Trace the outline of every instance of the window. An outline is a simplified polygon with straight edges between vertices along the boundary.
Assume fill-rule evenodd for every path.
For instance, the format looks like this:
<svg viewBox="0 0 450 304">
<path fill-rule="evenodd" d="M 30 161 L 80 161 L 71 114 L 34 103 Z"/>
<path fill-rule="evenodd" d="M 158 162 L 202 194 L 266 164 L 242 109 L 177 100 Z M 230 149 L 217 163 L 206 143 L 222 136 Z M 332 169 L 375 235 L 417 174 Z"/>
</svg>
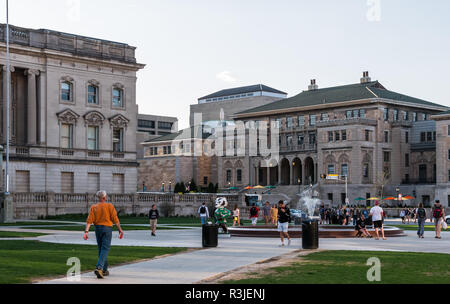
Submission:
<svg viewBox="0 0 450 304">
<path fill-rule="evenodd" d="M 73 87 L 72 83 L 68 82 L 62 82 L 61 85 L 61 100 L 64 101 L 72 102 L 73 100 L 73 95 L 72 90 L 73 92 Z"/>
<path fill-rule="evenodd" d="M 204 185 L 208 185 L 208 176 L 204 176 L 203 179 L 203 183 Z"/>
<path fill-rule="evenodd" d="M 408 112 L 406 111 L 402 111 L 403 120 L 406 121 L 408 120 Z"/>
<path fill-rule="evenodd" d="M 173 125 L 173 123 L 169 122 L 165 122 L 159 121 L 158 124 L 158 128 L 161 129 L 171 130 Z"/>
<path fill-rule="evenodd" d="M 385 143 L 388 143 L 389 141 L 389 131 L 384 131 L 384 139 Z"/>
<path fill-rule="evenodd" d="M 292 128 L 293 126 L 293 119 L 292 117 L 288 117 L 287 120 L 287 128 Z"/>
<path fill-rule="evenodd" d="M 232 172 L 229 168 L 227 171 L 226 169 L 226 181 L 227 183 L 231 183 Z"/>
<path fill-rule="evenodd" d="M 15 192 L 25 193 L 29 193 L 30 191 L 30 171 L 24 171 L 18 170 L 14 173 L 16 174 L 15 179 Z"/>
<path fill-rule="evenodd" d="M 340 141 L 340 131 L 335 131 L 335 141 Z"/>
<path fill-rule="evenodd" d="M 298 116 L 298 126 L 304 126 L 305 124 L 305 116 L 301 115 L 302 116 Z"/>
<path fill-rule="evenodd" d="M 370 141 L 370 130 L 365 130 L 365 141 Z"/>
<path fill-rule="evenodd" d="M 448 136 L 450 136 L 450 125 L 448 125 Z"/>
<path fill-rule="evenodd" d="M 335 166 L 333 165 L 328 165 L 328 175 L 335 174 Z"/>
<path fill-rule="evenodd" d="M 242 183 L 242 171 L 241 169 L 237 169 L 236 173 L 237 177 L 237 181 L 238 183 Z"/>
<path fill-rule="evenodd" d="M 170 154 L 168 155 L 172 154 L 172 148 L 171 150 L 172 147 L 171 146 L 167 146 L 167 154 Z"/>
<path fill-rule="evenodd" d="M 281 119 L 277 118 L 279 119 L 275 119 L 275 127 L 277 128 L 281 128 Z"/>
<path fill-rule="evenodd" d="M 384 111 L 384 119 L 386 122 L 389 118 L 389 112 L 388 108 L 385 108 Z"/>
<path fill-rule="evenodd" d="M 420 139 L 422 143 L 425 142 L 426 142 L 426 132 L 421 132 Z"/>
<path fill-rule="evenodd" d="M 328 142 L 332 142 L 333 140 L 333 133 L 334 132 L 330 131 L 328 133 Z"/>
<path fill-rule="evenodd" d="M 73 125 L 71 124 L 61 124 L 61 135 L 60 142 L 61 148 L 66 149 L 72 149 L 73 147 Z"/>
<path fill-rule="evenodd" d="M 367 164 L 363 164 L 363 176 L 364 178 L 368 178 L 369 176 L 369 164 L 365 163 Z"/>
<path fill-rule="evenodd" d="M 448 180 L 450 183 L 450 169 L 448 172 Z"/>
<path fill-rule="evenodd" d="M 427 132 L 427 142 L 432 142 L 432 132 Z"/>
<path fill-rule="evenodd" d="M 346 118 L 348 119 L 352 118 L 352 114 L 353 114 L 352 110 L 348 110 L 347 112 L 346 110 Z"/>
<path fill-rule="evenodd" d="M 346 130 L 342 130 L 342 140 L 345 141 L 347 140 L 347 134 Z"/>
<path fill-rule="evenodd" d="M 398 121 L 399 119 L 399 112 L 396 108 L 393 112 L 393 119 L 394 121 Z"/>
<path fill-rule="evenodd" d="M 346 164 L 342 164 L 341 167 L 341 175 L 344 176 L 348 176 L 348 165 Z"/>
<path fill-rule="evenodd" d="M 310 126 L 315 126 L 316 124 L 316 115 L 310 115 L 309 118 Z"/>
<path fill-rule="evenodd" d="M 322 113 L 321 116 L 321 120 L 324 121 L 328 121 L 329 119 L 329 115 L 326 113 Z"/>
<path fill-rule="evenodd" d="M 99 148 L 99 141 L 98 143 L 99 137 L 99 127 L 95 126 L 89 126 L 88 129 L 88 150 L 98 150 Z"/>
<path fill-rule="evenodd" d="M 316 142 L 316 135 L 312 133 L 310 134 L 309 135 L 309 144 L 315 144 Z"/>
<path fill-rule="evenodd" d="M 61 193 L 73 193 L 74 191 L 74 173 L 72 172 L 61 172 Z"/>
<path fill-rule="evenodd" d="M 410 162 L 409 158 L 409 154 L 405 154 L 405 167 L 409 167 Z"/>
<path fill-rule="evenodd" d="M 353 116 L 354 118 L 358 118 L 359 116 L 359 110 L 353 110 Z"/>
<path fill-rule="evenodd" d="M 418 119 L 417 112 L 414 112 L 412 113 L 413 117 L 412 119 L 415 123 Z"/>
<path fill-rule="evenodd" d="M 327 197 L 328 195 L 328 200 L 332 202 L 333 200 L 333 193 L 328 193 Z"/>
<path fill-rule="evenodd" d="M 436 142 L 436 133 L 434 130 L 433 135 L 433 142 Z"/>
<path fill-rule="evenodd" d="M 116 152 L 123 152 L 123 129 L 121 128 L 113 128 L 113 151 Z"/>
<path fill-rule="evenodd" d="M 303 145 L 304 143 L 304 135 L 298 135 L 298 145 Z"/>
<path fill-rule="evenodd" d="M 450 160 L 450 150 L 448 150 L 448 160 Z"/>
<path fill-rule="evenodd" d="M 424 120 L 422 121 L 426 120 L 426 114 L 422 113 L 420 113 L 420 116 L 419 114 L 421 120 Z"/>
<path fill-rule="evenodd" d="M 158 148 L 156 147 L 150 147 L 149 149 L 151 157 L 152 156 L 158 155 Z"/>
<path fill-rule="evenodd" d="M 118 88 L 114 88 L 112 94 L 112 103 L 114 107 L 123 107 L 123 90 Z"/>
<path fill-rule="evenodd" d="M 384 152 L 384 162 L 390 162 L 390 152 Z"/>
<path fill-rule="evenodd" d="M 405 143 L 409 143 L 409 132 L 405 132 Z"/>
<path fill-rule="evenodd" d="M 99 103 L 98 94 L 98 87 L 93 85 L 89 85 L 88 88 L 88 103 L 91 104 L 97 104 Z"/>
<path fill-rule="evenodd" d="M 164 146 L 163 149 L 163 154 L 166 155 L 167 155 L 167 146 Z"/>
<path fill-rule="evenodd" d="M 155 121 L 145 120 L 138 120 L 138 127 L 145 128 L 155 128 Z"/>
<path fill-rule="evenodd" d="M 292 146 L 293 144 L 293 137 L 290 135 L 289 134 L 286 138 L 286 145 L 288 146 Z"/>
<path fill-rule="evenodd" d="M 366 109 L 362 109 L 359 111 L 359 115 L 361 118 L 365 118 L 366 111 L 364 110 Z"/>
</svg>

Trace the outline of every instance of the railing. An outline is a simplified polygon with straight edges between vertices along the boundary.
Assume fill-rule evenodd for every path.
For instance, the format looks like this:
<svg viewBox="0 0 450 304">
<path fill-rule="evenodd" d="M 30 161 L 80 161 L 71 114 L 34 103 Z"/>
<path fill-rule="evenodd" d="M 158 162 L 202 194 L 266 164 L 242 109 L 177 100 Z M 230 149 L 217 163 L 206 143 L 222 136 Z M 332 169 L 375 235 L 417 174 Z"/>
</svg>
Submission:
<svg viewBox="0 0 450 304">
<path fill-rule="evenodd" d="M 286 152 L 303 151 L 316 151 L 317 149 L 317 144 L 302 144 L 302 145 L 284 146 L 280 147 L 280 152 Z"/>
</svg>

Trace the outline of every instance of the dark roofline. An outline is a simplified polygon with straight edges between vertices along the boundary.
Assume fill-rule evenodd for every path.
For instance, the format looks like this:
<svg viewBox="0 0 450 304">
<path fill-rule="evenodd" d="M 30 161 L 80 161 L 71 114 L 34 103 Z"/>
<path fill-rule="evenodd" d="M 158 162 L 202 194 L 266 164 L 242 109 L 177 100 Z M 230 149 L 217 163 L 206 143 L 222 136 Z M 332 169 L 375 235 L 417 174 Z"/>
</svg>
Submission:
<svg viewBox="0 0 450 304">
<path fill-rule="evenodd" d="M 199 100 L 208 99 L 212 98 L 221 97 L 232 95 L 248 93 L 253 92 L 267 92 L 286 95 L 288 94 L 284 92 L 267 86 L 262 84 L 257 84 L 255 85 L 245 86 L 233 88 L 225 89 L 216 92 L 200 98 L 197 99 Z"/>
</svg>

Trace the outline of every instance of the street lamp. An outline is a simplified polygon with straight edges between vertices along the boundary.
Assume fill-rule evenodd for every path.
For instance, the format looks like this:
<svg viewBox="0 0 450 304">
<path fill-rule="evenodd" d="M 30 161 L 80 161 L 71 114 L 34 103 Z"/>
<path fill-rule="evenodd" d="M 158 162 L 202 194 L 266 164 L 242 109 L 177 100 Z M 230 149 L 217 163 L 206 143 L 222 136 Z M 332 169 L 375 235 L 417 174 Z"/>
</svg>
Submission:
<svg viewBox="0 0 450 304">
<path fill-rule="evenodd" d="M 142 186 L 143 184 L 143 189 L 142 187 L 144 193 L 146 191 L 145 182 L 143 182 Z"/>
<path fill-rule="evenodd" d="M 169 182 L 169 192 L 171 192 L 172 182 Z"/>
</svg>

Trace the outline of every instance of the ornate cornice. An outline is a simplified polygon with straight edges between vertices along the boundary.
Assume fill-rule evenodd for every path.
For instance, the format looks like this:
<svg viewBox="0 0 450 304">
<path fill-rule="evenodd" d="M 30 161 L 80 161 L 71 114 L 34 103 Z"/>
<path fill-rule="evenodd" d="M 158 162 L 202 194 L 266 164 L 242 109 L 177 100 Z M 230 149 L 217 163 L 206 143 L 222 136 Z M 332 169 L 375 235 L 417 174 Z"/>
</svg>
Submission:
<svg viewBox="0 0 450 304">
<path fill-rule="evenodd" d="M 61 123 L 76 124 L 78 119 L 81 116 L 69 109 L 65 109 L 67 110 L 63 110 L 63 111 L 56 114 L 58 118 L 58 119 Z"/>
<path fill-rule="evenodd" d="M 68 76 L 65 76 L 61 77 L 61 79 L 62 81 L 73 82 L 74 80 L 72 77 Z"/>
<path fill-rule="evenodd" d="M 110 125 L 113 127 L 121 128 L 125 128 L 127 127 L 130 120 L 120 114 L 118 114 L 110 118 L 109 119 Z"/>
<path fill-rule="evenodd" d="M 93 111 L 89 112 L 84 115 L 85 125 L 98 126 L 103 126 L 103 124 L 106 118 L 100 112 L 96 111 Z"/>
</svg>

